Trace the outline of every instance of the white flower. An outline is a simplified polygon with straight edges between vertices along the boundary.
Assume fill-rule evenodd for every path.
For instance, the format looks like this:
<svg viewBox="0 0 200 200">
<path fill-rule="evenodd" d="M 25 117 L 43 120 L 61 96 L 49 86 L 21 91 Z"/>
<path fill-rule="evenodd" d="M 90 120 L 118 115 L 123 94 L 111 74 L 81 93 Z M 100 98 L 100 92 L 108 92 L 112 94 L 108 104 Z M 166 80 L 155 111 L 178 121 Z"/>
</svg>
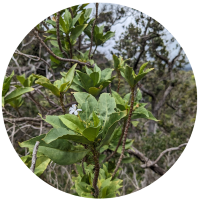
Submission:
<svg viewBox="0 0 200 200">
<path fill-rule="evenodd" d="M 73 104 L 72 107 L 69 108 L 69 114 L 73 114 L 74 112 L 74 115 L 78 115 L 78 111 L 82 111 L 82 109 L 76 109 L 76 104 Z"/>
<path fill-rule="evenodd" d="M 53 76 L 52 75 L 49 71 L 46 75 L 46 78 L 49 79 Z"/>
</svg>

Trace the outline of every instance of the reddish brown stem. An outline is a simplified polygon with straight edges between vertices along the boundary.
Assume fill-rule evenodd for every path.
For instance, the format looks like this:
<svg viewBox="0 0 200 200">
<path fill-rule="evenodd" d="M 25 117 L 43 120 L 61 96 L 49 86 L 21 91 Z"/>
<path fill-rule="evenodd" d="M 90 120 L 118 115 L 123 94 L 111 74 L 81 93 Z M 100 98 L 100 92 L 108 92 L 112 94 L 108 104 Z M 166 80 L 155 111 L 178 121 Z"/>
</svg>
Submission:
<svg viewBox="0 0 200 200">
<path fill-rule="evenodd" d="M 119 159 L 115 169 L 112 175 L 112 179 L 114 177 L 118 170 L 124 155 L 125 149 L 126 140 L 128 132 L 128 127 L 129 129 L 132 114 L 133 110 L 134 100 L 134 86 L 131 90 L 131 102 L 130 109 L 127 122 L 126 125 L 124 133 L 122 148 L 122 152 Z"/>
</svg>

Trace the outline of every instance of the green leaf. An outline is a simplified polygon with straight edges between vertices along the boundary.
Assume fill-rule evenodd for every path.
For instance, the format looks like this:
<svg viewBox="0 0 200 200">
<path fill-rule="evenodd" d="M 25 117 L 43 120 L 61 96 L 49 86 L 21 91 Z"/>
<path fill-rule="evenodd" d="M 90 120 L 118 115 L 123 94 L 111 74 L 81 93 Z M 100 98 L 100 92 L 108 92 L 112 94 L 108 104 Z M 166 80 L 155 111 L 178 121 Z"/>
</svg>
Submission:
<svg viewBox="0 0 200 200">
<path fill-rule="evenodd" d="M 71 41 L 75 41 L 81 34 L 83 31 L 87 26 L 87 24 L 82 24 L 84 25 L 79 25 L 74 28 L 72 28 L 70 38 Z"/>
<path fill-rule="evenodd" d="M 4 98 L 5 104 L 10 102 L 24 94 L 30 92 L 34 90 L 34 88 L 29 87 L 26 87 L 22 88 L 17 88 L 17 89 L 13 91 Z"/>
<path fill-rule="evenodd" d="M 144 72 L 140 74 L 138 74 L 135 78 L 135 83 L 133 84 L 137 84 L 143 77 L 144 79 L 144 76 L 147 76 L 145 75 L 154 69 L 155 68 L 152 68 L 148 69 Z"/>
<path fill-rule="evenodd" d="M 90 74 L 90 78 L 93 80 L 94 86 L 98 83 L 99 79 L 99 73 L 98 72 L 94 72 Z"/>
<path fill-rule="evenodd" d="M 96 138 L 99 132 L 99 128 L 101 127 L 90 127 L 88 128 L 87 128 L 84 130 L 82 135 L 88 139 L 88 140 L 93 142 Z"/>
<path fill-rule="evenodd" d="M 150 111 L 148 111 L 148 113 L 149 117 L 148 118 L 145 114 L 139 113 L 133 113 L 132 117 L 130 118 L 132 119 L 136 119 L 143 118 L 156 121 L 160 121 L 156 119 Z"/>
<path fill-rule="evenodd" d="M 116 98 L 115 99 L 116 104 L 125 105 L 125 102 L 124 101 L 118 93 L 112 90 L 112 97 Z"/>
<path fill-rule="evenodd" d="M 137 92 L 135 99 L 135 102 L 138 102 L 139 104 L 139 102 L 142 98 L 142 94 L 139 88 L 138 87 Z"/>
<path fill-rule="evenodd" d="M 147 62 L 145 63 L 141 66 L 138 74 L 142 74 L 145 68 L 148 64 L 150 62 Z"/>
<path fill-rule="evenodd" d="M 18 75 L 16 76 L 17 80 L 22 84 L 20 85 L 24 85 L 25 79 L 26 81 L 25 74 L 22 75 Z"/>
<path fill-rule="evenodd" d="M 128 103 L 129 103 L 130 99 L 131 93 L 129 93 L 125 95 L 123 99 L 124 100 Z"/>
<path fill-rule="evenodd" d="M 29 151 L 33 151 L 36 141 L 38 141 L 40 142 L 39 146 L 38 151 L 39 152 L 43 154 L 49 158 L 54 162 L 60 165 L 69 165 L 77 162 L 84 158 L 85 156 L 89 151 L 84 149 L 77 148 L 65 139 L 58 139 L 54 141 L 49 144 L 47 144 L 42 140 L 45 136 L 45 134 L 38 136 L 27 141 L 20 143 L 19 142 L 20 147 L 24 147 L 29 148 Z"/>
<path fill-rule="evenodd" d="M 40 176 L 46 169 L 51 160 L 52 159 L 47 158 L 49 157 L 43 156 L 41 156 L 37 158 L 34 172 L 37 176 Z"/>
<path fill-rule="evenodd" d="M 71 27 L 72 23 L 72 19 L 71 14 L 67 8 L 65 11 L 64 18 L 66 23 L 66 27 L 68 31 L 69 31 L 69 30 Z"/>
<path fill-rule="evenodd" d="M 139 122 L 140 121 L 133 121 L 131 122 L 134 127 L 138 127 L 137 126 Z"/>
<path fill-rule="evenodd" d="M 143 107 L 140 107 L 133 111 L 133 114 L 137 114 L 136 113 L 145 115 L 148 119 L 149 115 L 148 110 Z"/>
<path fill-rule="evenodd" d="M 102 84 L 101 86 L 100 84 L 99 88 L 94 87 L 90 87 L 88 92 L 94 96 L 95 96 L 99 95 L 103 88 Z"/>
<path fill-rule="evenodd" d="M 104 69 L 101 73 L 101 78 L 100 82 L 107 80 L 110 80 L 112 75 L 113 69 L 109 68 Z"/>
<path fill-rule="evenodd" d="M 55 128 L 66 128 L 66 127 L 60 119 L 59 116 L 50 115 L 46 115 L 46 119 L 43 119 L 41 115 L 39 116 L 45 121 L 50 124 Z"/>
<path fill-rule="evenodd" d="M 60 92 L 57 87 L 56 87 L 46 78 L 40 78 L 35 82 L 40 85 L 41 85 L 46 88 L 50 90 L 55 96 L 60 97 Z"/>
<path fill-rule="evenodd" d="M 86 102 L 86 100 L 87 100 L 89 104 L 91 107 L 91 108 L 95 108 L 93 109 L 97 108 L 97 100 L 92 95 L 85 92 L 75 92 L 74 95 L 75 98 L 79 105 L 80 104 L 82 107 L 82 104 Z"/>
<path fill-rule="evenodd" d="M 70 129 L 74 131 L 82 134 L 85 128 L 83 124 L 80 120 L 76 115 L 68 114 L 64 114 L 66 115 L 63 115 L 59 117 L 64 124 Z"/>
<path fill-rule="evenodd" d="M 69 29 L 68 30 L 64 21 L 60 15 L 59 22 L 62 28 L 66 34 L 68 33 Z"/>
<path fill-rule="evenodd" d="M 74 26 L 80 17 L 81 17 L 82 13 L 80 13 L 76 15 L 75 18 L 72 19 L 72 28 Z"/>
<path fill-rule="evenodd" d="M 119 61 L 118 57 L 114 54 L 113 53 L 114 66 L 115 70 L 119 68 Z"/>
<path fill-rule="evenodd" d="M 100 121 L 98 117 L 93 110 L 93 115 L 94 127 L 97 127 Z"/>
<path fill-rule="evenodd" d="M 131 87 L 134 87 L 134 83 L 135 85 L 134 80 L 133 73 L 134 73 L 133 69 L 127 65 L 126 64 L 124 71 L 124 75 L 126 80 Z"/>
<path fill-rule="evenodd" d="M 78 135 L 72 131 L 70 130 L 65 129 L 67 128 L 55 128 L 51 129 L 46 135 L 44 139 L 43 137 L 43 141 L 44 141 L 48 144 L 55 140 L 59 138 L 61 139 L 65 139 L 79 143 L 87 144 L 91 144 L 90 143 L 87 139 L 82 136 Z"/>
<path fill-rule="evenodd" d="M 105 42 L 115 35 L 115 33 L 110 31 L 106 32 L 107 33 L 103 36 L 102 40 L 103 38 L 103 42 Z"/>
<path fill-rule="evenodd" d="M 107 93 L 102 93 L 100 97 L 98 103 L 99 112 L 100 114 L 103 119 L 104 120 L 106 121 L 110 114 L 114 113 L 116 111 L 114 110 L 116 107 L 115 99 L 112 97 L 111 96 L 111 95 Z"/>
<path fill-rule="evenodd" d="M 12 107 L 16 109 L 20 107 L 23 103 L 23 100 L 21 96 L 15 99 L 8 103 L 12 106 Z"/>
<path fill-rule="evenodd" d="M 127 115 L 127 112 L 126 111 L 122 111 L 120 112 L 112 113 L 110 116 L 109 120 L 106 123 L 104 128 L 103 129 L 103 135 L 105 135 L 103 139 L 100 144 L 100 147 L 104 146 L 102 145 L 107 145 L 111 142 L 110 141 L 112 138 L 113 131 L 114 131 L 117 125 L 117 122 L 123 118 Z"/>
<path fill-rule="evenodd" d="M 60 64 L 60 61 L 52 56 L 50 54 L 50 57 L 51 61 L 57 64 Z"/>
<path fill-rule="evenodd" d="M 79 71 L 77 71 L 78 74 L 80 78 L 81 82 L 83 86 L 86 91 L 89 91 L 89 88 L 94 86 L 93 80 L 90 78 L 91 77 L 86 74 Z"/>
<path fill-rule="evenodd" d="M 14 76 L 14 71 L 12 71 L 11 75 L 8 77 L 5 76 L 3 84 L 2 96 L 5 96 L 9 90 L 11 81 L 13 76 Z"/>
</svg>

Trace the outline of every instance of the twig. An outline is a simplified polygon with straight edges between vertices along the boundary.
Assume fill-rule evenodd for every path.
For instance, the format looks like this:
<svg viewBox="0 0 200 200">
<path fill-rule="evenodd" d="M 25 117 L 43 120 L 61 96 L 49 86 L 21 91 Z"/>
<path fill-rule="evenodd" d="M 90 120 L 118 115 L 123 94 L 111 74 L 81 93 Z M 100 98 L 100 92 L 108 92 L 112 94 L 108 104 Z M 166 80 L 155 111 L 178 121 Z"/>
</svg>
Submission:
<svg viewBox="0 0 200 200">
<path fill-rule="evenodd" d="M 38 34 L 37 30 L 34 30 L 34 33 L 37 38 L 39 41 L 46 49 L 49 53 L 50 54 L 55 58 L 61 61 L 68 62 L 77 63 L 81 65 L 85 65 L 91 68 L 94 66 L 88 63 L 81 62 L 77 60 L 72 59 L 62 58 L 58 56 L 55 55 L 44 42 L 40 37 Z"/>
<path fill-rule="evenodd" d="M 168 152 L 179 150 L 180 148 L 187 145 L 187 143 L 184 143 L 178 146 L 179 147 L 174 147 L 164 150 L 153 163 L 152 161 L 150 162 L 145 163 L 147 164 L 142 165 L 143 168 L 149 167 L 148 168 L 156 164 L 158 164 L 156 163 L 160 160 L 162 156 Z"/>
<path fill-rule="evenodd" d="M 96 16 L 94 21 L 93 24 L 91 35 L 91 42 L 90 49 L 88 57 L 91 59 L 91 52 L 93 44 L 93 38 L 94 28 L 97 20 L 98 14 L 98 5 L 100 4 L 96 3 Z"/>
<path fill-rule="evenodd" d="M 37 159 L 37 157 L 36 157 L 40 142 L 38 141 L 37 141 L 34 147 L 33 152 L 32 159 L 32 163 L 30 169 L 30 170 L 34 173 L 36 161 Z"/>
</svg>

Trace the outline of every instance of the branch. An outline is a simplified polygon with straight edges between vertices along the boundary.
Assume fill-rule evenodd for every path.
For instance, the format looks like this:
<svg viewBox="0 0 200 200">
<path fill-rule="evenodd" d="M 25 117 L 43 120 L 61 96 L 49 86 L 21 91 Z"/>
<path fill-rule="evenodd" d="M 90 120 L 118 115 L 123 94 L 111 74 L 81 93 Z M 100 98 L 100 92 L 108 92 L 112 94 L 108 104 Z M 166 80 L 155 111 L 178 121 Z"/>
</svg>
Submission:
<svg viewBox="0 0 200 200">
<path fill-rule="evenodd" d="M 179 150 L 180 148 L 187 145 L 187 143 L 185 143 L 178 146 L 179 147 L 174 147 L 164 150 L 154 162 L 150 161 L 152 162 L 148 162 L 145 164 L 141 166 L 144 168 L 148 167 L 148 168 L 156 164 L 157 164 L 157 163 L 161 158 L 162 156 L 168 152 Z"/>
<path fill-rule="evenodd" d="M 171 62 L 173 67 L 174 62 L 178 59 L 181 54 L 182 50 L 182 47 L 180 47 L 178 54 L 174 57 L 172 61 Z"/>
<path fill-rule="evenodd" d="M 44 119 L 38 118 L 24 117 L 20 118 L 15 118 L 17 119 L 9 118 L 4 118 L 4 121 L 8 121 L 9 123 L 9 121 L 13 123 L 17 122 L 30 121 L 39 122 L 43 120 Z"/>
<path fill-rule="evenodd" d="M 37 141 L 34 147 L 32 158 L 32 163 L 30 169 L 33 173 L 34 173 L 36 161 L 37 159 L 37 157 L 36 157 L 39 146 L 39 143 L 41 142 Z"/>
<path fill-rule="evenodd" d="M 155 94 L 151 91 L 148 90 L 144 88 L 143 87 L 141 84 L 138 84 L 139 88 L 144 92 L 150 96 L 153 97 L 151 98 L 155 100 L 156 99 Z"/>
<path fill-rule="evenodd" d="M 130 149 L 126 151 L 131 155 L 133 155 L 138 158 L 141 162 L 146 163 L 147 161 L 149 162 L 153 162 L 142 153 L 134 147 L 132 147 L 133 150 Z M 157 164 L 155 164 L 149 167 L 152 171 L 153 171 L 161 176 L 165 174 L 165 173 L 164 169 L 160 168 Z"/>
<path fill-rule="evenodd" d="M 61 13 L 57 12 L 56 21 L 56 26 L 57 40 L 59 47 L 60 50 L 62 54 L 68 58 L 68 57 L 67 53 L 63 50 L 60 39 L 59 22 L 60 14 Z"/>
<path fill-rule="evenodd" d="M 131 90 L 131 102 L 130 109 L 127 121 L 124 132 L 123 142 L 122 147 L 122 152 L 119 158 L 118 162 L 114 171 L 112 175 L 112 179 L 114 177 L 118 170 L 121 163 L 122 159 L 124 155 L 125 147 L 126 140 L 128 132 L 128 127 L 129 129 L 132 114 L 133 110 L 134 100 L 134 86 Z"/>
<path fill-rule="evenodd" d="M 90 49 L 88 57 L 91 58 L 91 52 L 93 44 L 93 34 L 95 25 L 97 20 L 98 14 L 98 5 L 100 4 L 96 3 L 96 16 L 94 21 L 93 24 L 91 35 L 91 42 Z"/>
<path fill-rule="evenodd" d="M 165 91 L 163 97 L 157 104 L 155 108 L 156 111 L 160 109 L 164 104 L 167 97 L 170 93 L 173 88 L 173 86 L 169 85 L 167 89 Z"/>
<path fill-rule="evenodd" d="M 77 63 L 81 65 L 85 65 L 91 68 L 94 66 L 88 63 L 81 62 L 77 60 L 72 59 L 62 58 L 58 56 L 55 55 L 44 42 L 40 37 L 38 34 L 37 30 L 34 29 L 34 34 L 39 41 L 46 49 L 49 53 L 51 55 L 55 58 L 61 61 L 68 62 L 72 62 Z"/>
</svg>

